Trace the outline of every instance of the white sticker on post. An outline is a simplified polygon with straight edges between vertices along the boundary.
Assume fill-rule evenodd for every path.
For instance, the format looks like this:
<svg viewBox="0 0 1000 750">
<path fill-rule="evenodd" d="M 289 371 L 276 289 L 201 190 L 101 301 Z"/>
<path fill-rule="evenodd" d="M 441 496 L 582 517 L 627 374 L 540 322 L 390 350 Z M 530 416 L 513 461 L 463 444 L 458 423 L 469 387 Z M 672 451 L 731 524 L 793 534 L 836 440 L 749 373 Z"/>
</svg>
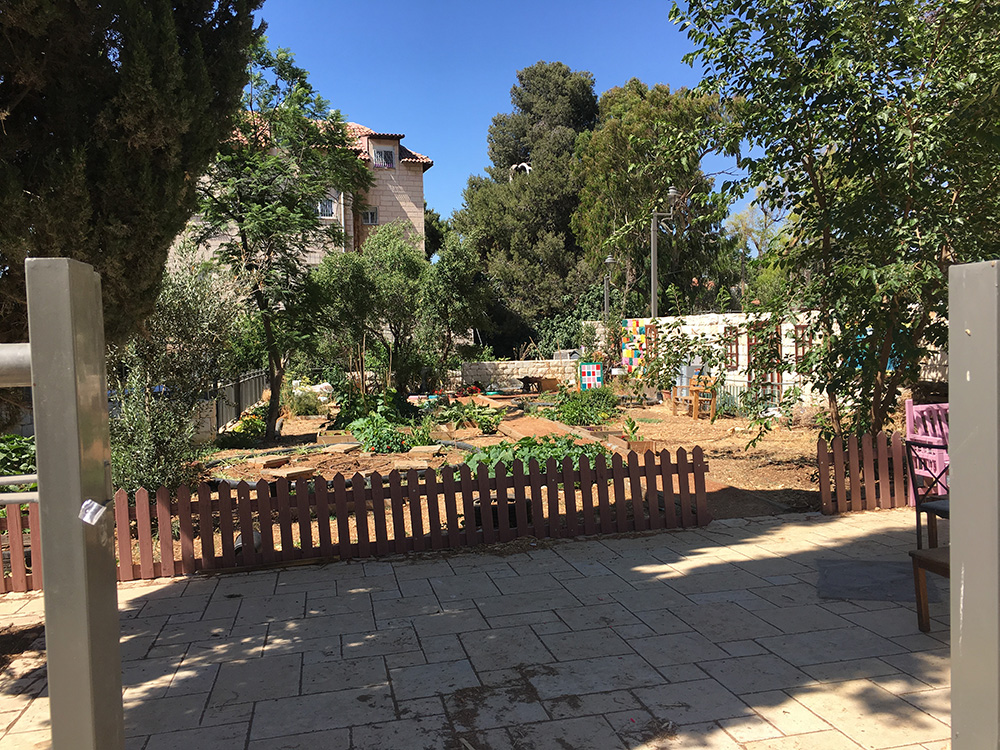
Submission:
<svg viewBox="0 0 1000 750">
<path fill-rule="evenodd" d="M 82 505 L 80 511 L 79 516 L 81 520 L 90 525 L 96 525 L 106 510 L 105 506 L 97 503 L 91 499 L 87 499 Z"/>
</svg>

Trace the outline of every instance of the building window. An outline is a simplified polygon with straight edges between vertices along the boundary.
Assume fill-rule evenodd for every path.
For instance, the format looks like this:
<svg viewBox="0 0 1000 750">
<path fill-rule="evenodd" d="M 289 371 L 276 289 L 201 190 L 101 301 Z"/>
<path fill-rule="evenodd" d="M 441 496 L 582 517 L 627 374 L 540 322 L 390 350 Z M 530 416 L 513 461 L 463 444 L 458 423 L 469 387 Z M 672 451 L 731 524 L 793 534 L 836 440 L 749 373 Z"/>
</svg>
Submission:
<svg viewBox="0 0 1000 750">
<path fill-rule="evenodd" d="M 378 212 L 377 208 L 370 209 L 372 210 L 363 211 L 361 215 L 362 219 L 362 224 L 367 225 L 378 225 Z"/>
<path fill-rule="evenodd" d="M 388 147 L 376 146 L 373 150 L 373 164 L 375 169 L 394 169 L 395 165 L 395 152 L 393 147 Z"/>
<path fill-rule="evenodd" d="M 737 327 L 733 326 L 726 326 L 724 330 L 724 335 L 726 346 L 725 365 L 727 370 L 738 370 L 739 346 L 739 332 Z"/>
<path fill-rule="evenodd" d="M 808 332 L 808 325 L 798 324 L 794 328 L 795 358 L 796 364 L 800 364 L 812 346 L 813 341 L 811 333 Z"/>
<path fill-rule="evenodd" d="M 319 217 L 325 219 L 330 219 L 335 218 L 335 214 L 334 210 L 335 206 L 335 202 L 332 198 L 319 201 L 317 211 Z"/>
</svg>

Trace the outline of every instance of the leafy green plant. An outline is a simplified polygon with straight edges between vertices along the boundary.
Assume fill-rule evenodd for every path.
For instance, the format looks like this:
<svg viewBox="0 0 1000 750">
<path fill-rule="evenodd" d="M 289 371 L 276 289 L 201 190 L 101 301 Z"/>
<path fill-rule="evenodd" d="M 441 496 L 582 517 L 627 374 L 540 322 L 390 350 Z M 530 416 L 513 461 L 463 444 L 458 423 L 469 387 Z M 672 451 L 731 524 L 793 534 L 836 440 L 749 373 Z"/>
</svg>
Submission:
<svg viewBox="0 0 1000 750">
<path fill-rule="evenodd" d="M 626 439 L 629 441 L 637 441 L 642 439 L 636 421 L 630 416 L 626 416 L 623 427 L 625 432 Z"/>
<path fill-rule="evenodd" d="M 376 412 L 356 420 L 349 425 L 349 429 L 357 440 L 361 442 L 363 450 L 375 453 L 398 453 L 407 451 L 413 443 L 411 437 L 403 433 L 392 423 L 382 415 Z"/>
<path fill-rule="evenodd" d="M 0 435 L 0 475 L 6 476 L 32 474 L 36 473 L 35 445 L 34 438 L 10 434 Z M 0 486 L 0 492 L 14 492 L 31 491 L 37 489 L 37 484 L 21 485 Z"/>
<path fill-rule="evenodd" d="M 267 404 L 261 403 L 251 407 L 242 413 L 239 419 L 231 429 L 217 436 L 215 443 L 219 449 L 243 448 L 254 447 L 264 436 L 266 432 L 266 426 Z"/>
<path fill-rule="evenodd" d="M 431 433 L 435 425 L 434 417 L 430 414 L 426 414 L 420 422 L 415 422 L 412 431 L 410 438 L 410 442 L 412 446 L 433 445 L 437 442 L 431 437 Z"/>
<path fill-rule="evenodd" d="M 319 400 L 319 395 L 311 391 L 305 391 L 301 390 L 291 392 L 286 403 L 289 414 L 295 416 L 318 415 L 324 413 L 324 409 L 325 405 Z"/>
<path fill-rule="evenodd" d="M 505 410 L 499 409 L 492 409 L 488 407 L 483 407 L 485 410 L 477 412 L 475 418 L 476 424 L 483 434 L 495 434 L 504 418 L 505 414 Z"/>
<path fill-rule="evenodd" d="M 598 425 L 607 423 L 618 411 L 618 397 L 610 386 L 606 386 L 580 391 L 572 391 L 561 385 L 555 408 L 550 410 L 555 418 L 567 425 L 575 426 L 590 425 Z"/>
<path fill-rule="evenodd" d="M 560 462 L 567 456 L 572 459 L 574 468 L 578 470 L 581 456 L 587 456 L 592 467 L 597 457 L 602 455 L 607 459 L 610 455 L 604 447 L 597 443 L 577 443 L 571 436 L 544 436 L 540 438 L 527 437 L 513 443 L 506 441 L 482 449 L 468 456 L 465 461 L 475 473 L 481 463 L 488 466 L 492 475 L 497 464 L 502 463 L 509 469 L 514 460 L 520 460 L 526 468 L 532 459 L 537 460 L 540 466 L 544 466 L 549 458 L 553 458 Z"/>
</svg>

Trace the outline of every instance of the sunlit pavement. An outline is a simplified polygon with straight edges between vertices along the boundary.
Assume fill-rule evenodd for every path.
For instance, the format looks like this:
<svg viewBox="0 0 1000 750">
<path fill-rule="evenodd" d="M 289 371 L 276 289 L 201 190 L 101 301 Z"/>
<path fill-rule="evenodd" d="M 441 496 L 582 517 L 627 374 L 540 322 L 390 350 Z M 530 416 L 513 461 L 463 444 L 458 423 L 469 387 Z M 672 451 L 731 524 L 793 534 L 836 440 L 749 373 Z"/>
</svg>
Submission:
<svg viewBox="0 0 1000 750">
<path fill-rule="evenodd" d="M 932 633 L 918 632 L 907 550 L 915 546 L 913 510 L 901 509 L 830 518 L 809 514 L 716 522 L 706 529 L 558 542 L 523 543 L 497 554 L 480 550 L 186 579 L 120 585 L 127 746 L 135 750 L 387 748 L 464 750 L 714 748 L 754 750 L 833 750 L 867 748 L 942 750 L 950 737 L 948 582 L 932 575 Z M 0 683 L 0 748 L 49 748 L 44 671 L 29 656 L 11 666 Z M 0 598 L 0 618 L 20 624 L 40 616 L 39 595 Z"/>
</svg>

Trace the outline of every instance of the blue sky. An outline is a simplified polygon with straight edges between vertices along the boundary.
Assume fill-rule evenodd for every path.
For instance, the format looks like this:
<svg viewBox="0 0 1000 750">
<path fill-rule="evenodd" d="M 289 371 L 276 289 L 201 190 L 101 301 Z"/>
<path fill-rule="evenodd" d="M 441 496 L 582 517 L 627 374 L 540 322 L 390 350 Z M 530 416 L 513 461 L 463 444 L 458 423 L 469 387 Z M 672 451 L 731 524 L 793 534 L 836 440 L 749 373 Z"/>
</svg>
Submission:
<svg viewBox="0 0 1000 750">
<path fill-rule="evenodd" d="M 670 3 L 663 0 L 626 0 L 617 3 L 604 0 L 509 0 L 500 3 L 439 0 L 345 4 L 321 0 L 268 0 L 259 15 L 267 22 L 270 47 L 289 47 L 299 65 L 309 71 L 314 87 L 349 119 L 380 131 L 405 133 L 404 145 L 433 159 L 436 164 L 424 174 L 427 204 L 446 218 L 460 206 L 468 177 L 487 166 L 487 130 L 494 114 L 511 111 L 510 92 L 517 71 L 541 60 L 563 62 L 572 68 L 593 73 L 597 95 L 636 76 L 648 84 L 665 83 L 674 88 L 697 85 L 701 72 L 681 63 L 681 56 L 692 48 L 684 35 L 667 19 Z M 708 162 L 705 171 L 724 168 L 725 164 Z"/>
</svg>

